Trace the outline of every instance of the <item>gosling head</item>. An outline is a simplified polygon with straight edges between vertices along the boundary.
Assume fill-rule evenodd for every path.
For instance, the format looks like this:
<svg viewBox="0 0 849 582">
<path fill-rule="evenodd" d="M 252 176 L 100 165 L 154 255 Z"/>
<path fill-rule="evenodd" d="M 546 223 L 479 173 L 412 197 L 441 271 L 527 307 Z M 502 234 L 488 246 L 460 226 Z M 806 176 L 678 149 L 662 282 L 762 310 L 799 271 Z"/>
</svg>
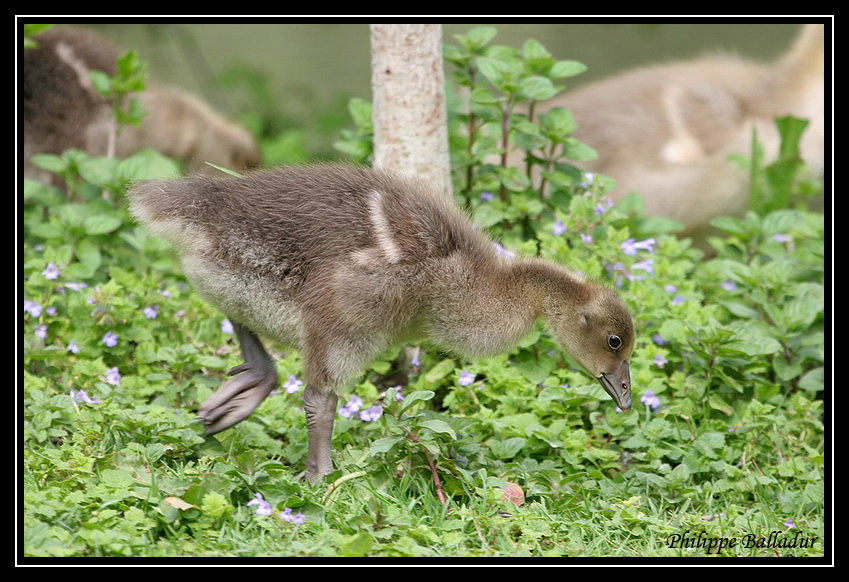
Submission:
<svg viewBox="0 0 849 582">
<path fill-rule="evenodd" d="M 565 306 L 549 313 L 547 320 L 553 336 L 569 355 L 598 381 L 622 411 L 627 412 L 631 409 L 631 390 L 629 360 L 633 350 L 635 338 L 634 324 L 630 313 L 618 296 L 607 288 L 591 284 L 587 299 L 570 308 Z"/>
</svg>

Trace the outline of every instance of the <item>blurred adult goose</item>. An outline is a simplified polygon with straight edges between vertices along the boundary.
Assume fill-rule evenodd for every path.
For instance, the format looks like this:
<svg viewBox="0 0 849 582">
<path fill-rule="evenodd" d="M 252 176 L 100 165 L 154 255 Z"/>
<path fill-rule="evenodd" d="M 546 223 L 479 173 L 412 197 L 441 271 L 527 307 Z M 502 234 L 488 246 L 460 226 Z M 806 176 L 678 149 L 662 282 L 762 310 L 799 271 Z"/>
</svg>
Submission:
<svg viewBox="0 0 849 582">
<path fill-rule="evenodd" d="M 93 70 L 115 75 L 116 60 L 122 53 L 105 38 L 89 29 L 67 26 L 55 26 L 33 37 L 39 46 L 23 52 L 23 94 L 22 92 L 25 177 L 57 182 L 61 181 L 30 162 L 30 157 L 37 153 L 60 153 L 69 148 L 78 148 L 94 155 L 107 155 L 113 108 L 94 88 L 90 75 Z M 116 139 L 115 154 L 122 158 L 144 148 L 152 148 L 183 163 L 189 172 L 221 173 L 205 163 L 209 162 L 239 171 L 260 166 L 260 148 L 247 130 L 221 116 L 201 100 L 178 89 L 152 84 L 141 93 L 133 94 L 147 112 L 138 126 L 125 126 Z"/>
<path fill-rule="evenodd" d="M 245 362 L 229 371 L 232 376 L 198 410 L 209 434 L 223 430 L 246 418 L 278 383 L 274 363 L 257 336 L 262 336 L 301 348 L 307 385 L 303 395 L 310 440 L 306 477 L 312 479 L 332 470 L 330 441 L 338 390 L 360 373 L 368 362 L 396 342 L 424 338 L 444 349 L 476 358 L 510 350 L 540 316 L 563 349 L 599 382 L 622 410 L 631 407 L 629 360 L 635 342 L 631 314 L 614 292 L 552 263 L 534 259 L 506 259 L 447 199 L 420 183 L 360 167 L 319 165 L 281 168 L 239 177 L 196 177 L 170 182 L 152 181 L 135 186 L 128 194 L 132 214 L 153 233 L 171 241 L 180 257 L 184 272 L 199 293 L 231 319 Z"/>
<path fill-rule="evenodd" d="M 610 194 L 614 200 L 634 191 L 644 196 L 646 215 L 668 215 L 685 225 L 684 235 L 701 236 L 714 216 L 743 214 L 749 202 L 749 174 L 727 160 L 729 153 L 750 155 L 752 128 L 756 128 L 768 162 L 778 154 L 779 135 L 772 119 L 789 114 L 810 121 L 800 143 L 801 156 L 816 174 L 824 172 L 824 27 L 821 23 L 804 25 L 787 53 L 775 62 L 764 64 L 729 55 L 713 55 L 686 61 L 658 64 L 629 70 L 564 93 L 538 106 L 540 113 L 561 106 L 570 110 L 579 126 L 574 135 L 598 151 L 598 161 L 581 164 L 584 169 L 609 175 L 617 181 L 617 188 Z M 513 154 L 512 163 L 519 163 L 519 154 Z"/>
</svg>

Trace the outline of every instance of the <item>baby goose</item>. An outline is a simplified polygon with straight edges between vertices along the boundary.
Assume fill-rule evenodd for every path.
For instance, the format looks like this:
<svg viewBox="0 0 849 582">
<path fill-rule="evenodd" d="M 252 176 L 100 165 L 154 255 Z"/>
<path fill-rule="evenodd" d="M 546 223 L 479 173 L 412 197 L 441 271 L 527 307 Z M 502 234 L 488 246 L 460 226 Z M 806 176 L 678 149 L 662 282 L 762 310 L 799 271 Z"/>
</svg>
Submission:
<svg viewBox="0 0 849 582">
<path fill-rule="evenodd" d="M 415 338 L 426 339 L 444 349 L 473 357 L 493 355 L 511 349 L 540 316 L 564 350 L 598 381 L 623 411 L 631 408 L 629 361 L 636 337 L 630 313 L 615 293 L 554 264 L 536 259 L 507 259 L 500 256 L 491 242 L 446 197 L 419 183 L 362 167 L 318 165 L 280 168 L 236 178 L 199 176 L 170 182 L 153 181 L 137 185 L 128 192 L 131 213 L 154 234 L 170 240 L 181 259 L 184 272 L 200 294 L 232 320 L 245 361 L 230 371 L 230 378 L 201 406 L 199 413 L 209 434 L 224 430 L 249 416 L 278 383 L 274 363 L 258 339 L 259 335 L 301 348 L 307 385 L 303 396 L 310 441 L 305 477 L 311 480 L 332 470 L 330 441 L 338 391 L 390 345 Z"/>
<path fill-rule="evenodd" d="M 569 91 L 538 106 L 538 112 L 561 106 L 570 110 L 579 125 L 574 136 L 598 150 L 599 160 L 581 164 L 584 169 L 609 175 L 617 181 L 617 189 L 610 194 L 616 200 L 633 191 L 643 195 L 646 215 L 666 215 L 684 224 L 684 235 L 699 239 L 709 232 L 708 221 L 719 215 L 741 215 L 749 205 L 749 174 L 728 161 L 728 154 L 750 155 L 752 128 L 756 129 L 769 163 L 778 155 L 779 137 L 773 118 L 792 114 L 811 122 L 800 140 L 801 156 L 816 174 L 824 172 L 824 24 L 807 24 L 785 55 L 773 63 L 763 64 L 732 56 L 708 56 L 692 60 L 652 65 L 629 70 Z M 519 163 L 519 154 L 513 154 L 512 163 Z"/>
<path fill-rule="evenodd" d="M 33 37 L 39 47 L 23 51 L 23 94 L 24 173 L 26 177 L 59 183 L 59 179 L 31 163 L 30 158 L 35 153 L 60 153 L 69 148 L 81 149 L 95 155 L 107 155 L 112 113 L 110 104 L 95 90 L 90 77 L 92 70 L 115 75 L 116 61 L 121 52 L 105 38 L 89 29 L 58 25 Z M 114 154 L 124 157 L 144 148 L 152 148 L 184 163 L 189 172 L 221 173 L 205 163 L 212 163 L 239 171 L 260 166 L 261 156 L 257 143 L 247 130 L 221 116 L 202 101 L 180 90 L 153 84 L 135 96 L 147 112 L 138 126 L 127 126 L 117 135 Z"/>
</svg>

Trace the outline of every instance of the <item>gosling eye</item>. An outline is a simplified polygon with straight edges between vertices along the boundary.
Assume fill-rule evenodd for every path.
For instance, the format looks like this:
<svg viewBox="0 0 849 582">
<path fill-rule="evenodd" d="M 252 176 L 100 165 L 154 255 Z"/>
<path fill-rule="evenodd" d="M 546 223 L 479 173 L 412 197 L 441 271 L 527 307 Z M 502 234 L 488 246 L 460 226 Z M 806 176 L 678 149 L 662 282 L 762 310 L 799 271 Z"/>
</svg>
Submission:
<svg viewBox="0 0 849 582">
<path fill-rule="evenodd" d="M 620 337 L 616 335 L 609 335 L 608 338 L 608 345 L 611 349 L 615 351 L 619 349 L 622 345 L 622 341 Z"/>
</svg>

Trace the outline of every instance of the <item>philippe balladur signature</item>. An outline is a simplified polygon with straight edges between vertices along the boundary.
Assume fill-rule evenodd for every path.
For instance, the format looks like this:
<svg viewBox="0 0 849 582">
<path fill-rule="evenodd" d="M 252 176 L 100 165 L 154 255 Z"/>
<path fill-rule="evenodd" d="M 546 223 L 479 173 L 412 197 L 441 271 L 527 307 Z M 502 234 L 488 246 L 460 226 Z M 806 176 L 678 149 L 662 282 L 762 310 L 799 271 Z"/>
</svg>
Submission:
<svg viewBox="0 0 849 582">
<path fill-rule="evenodd" d="M 709 554 L 713 552 L 718 553 L 724 549 L 742 548 L 746 549 L 757 548 L 812 548 L 819 536 L 805 536 L 797 529 L 792 535 L 790 532 L 772 531 L 767 536 L 752 534 L 748 534 L 738 537 L 708 537 L 704 531 L 689 535 L 690 530 L 686 530 L 683 534 L 676 533 L 668 536 L 665 541 L 668 548 L 694 548 L 703 549 Z"/>
</svg>

